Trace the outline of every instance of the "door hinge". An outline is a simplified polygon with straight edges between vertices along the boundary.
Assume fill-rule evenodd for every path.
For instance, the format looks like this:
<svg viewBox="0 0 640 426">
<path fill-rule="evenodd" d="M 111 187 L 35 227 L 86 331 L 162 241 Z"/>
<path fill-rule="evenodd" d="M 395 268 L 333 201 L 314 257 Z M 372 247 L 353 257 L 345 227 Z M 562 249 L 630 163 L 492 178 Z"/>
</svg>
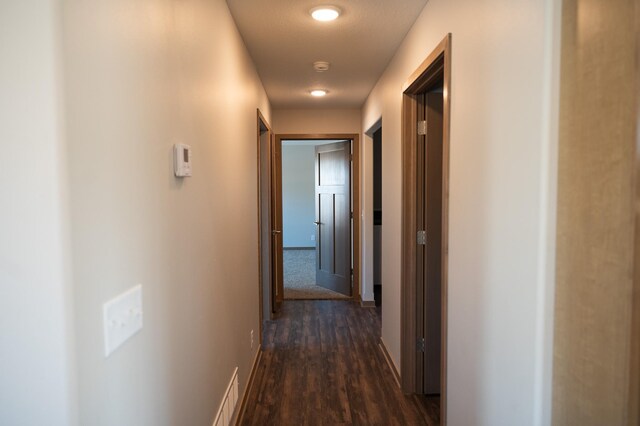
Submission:
<svg viewBox="0 0 640 426">
<path fill-rule="evenodd" d="M 425 338 L 423 337 L 418 337 L 416 343 L 416 351 L 421 352 L 425 352 Z"/>
<path fill-rule="evenodd" d="M 419 230 L 421 231 L 417 231 L 417 244 L 420 245 L 426 245 L 426 231 L 424 230 Z"/>
<path fill-rule="evenodd" d="M 427 133 L 427 124 L 426 120 L 421 120 L 423 121 L 418 121 L 417 126 L 417 131 L 418 135 L 426 135 Z"/>
<path fill-rule="evenodd" d="M 350 212 L 350 218 L 353 219 L 353 212 Z"/>
</svg>

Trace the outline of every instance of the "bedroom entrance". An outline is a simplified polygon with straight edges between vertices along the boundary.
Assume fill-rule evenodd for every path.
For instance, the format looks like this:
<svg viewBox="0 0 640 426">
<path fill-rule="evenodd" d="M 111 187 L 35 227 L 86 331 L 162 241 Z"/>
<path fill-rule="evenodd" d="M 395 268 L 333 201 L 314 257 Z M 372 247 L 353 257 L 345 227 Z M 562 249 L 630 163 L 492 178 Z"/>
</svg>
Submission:
<svg viewBox="0 0 640 426">
<path fill-rule="evenodd" d="M 273 167 L 279 170 L 279 195 L 273 198 L 281 201 L 277 207 L 282 211 L 275 215 L 282 218 L 282 263 L 283 279 L 282 288 L 283 300 L 320 299 L 359 299 L 356 276 L 357 264 L 354 260 L 354 238 L 357 222 L 352 216 L 357 198 L 353 189 L 358 187 L 353 159 L 358 135 L 278 135 L 275 142 L 275 150 L 280 152 Z"/>
</svg>

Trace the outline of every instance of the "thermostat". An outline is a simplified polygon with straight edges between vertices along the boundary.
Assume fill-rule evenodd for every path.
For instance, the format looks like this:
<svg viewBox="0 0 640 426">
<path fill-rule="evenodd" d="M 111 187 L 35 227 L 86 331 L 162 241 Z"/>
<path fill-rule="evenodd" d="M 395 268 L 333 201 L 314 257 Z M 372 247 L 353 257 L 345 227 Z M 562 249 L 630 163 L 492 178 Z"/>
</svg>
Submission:
<svg viewBox="0 0 640 426">
<path fill-rule="evenodd" d="M 192 176 L 191 159 L 191 147 L 187 145 L 183 144 L 174 144 L 174 173 L 176 177 L 188 177 Z"/>
</svg>

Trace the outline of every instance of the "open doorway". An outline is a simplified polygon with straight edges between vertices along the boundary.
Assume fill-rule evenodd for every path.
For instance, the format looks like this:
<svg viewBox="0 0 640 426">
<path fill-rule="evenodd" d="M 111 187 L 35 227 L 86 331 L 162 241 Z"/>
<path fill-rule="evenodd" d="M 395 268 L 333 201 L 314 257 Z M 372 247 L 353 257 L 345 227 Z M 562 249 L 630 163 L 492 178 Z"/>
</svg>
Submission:
<svg viewBox="0 0 640 426">
<path fill-rule="evenodd" d="M 282 225 L 282 260 L 283 280 L 282 287 L 284 300 L 311 299 L 359 299 L 359 258 L 358 253 L 359 217 L 353 217 L 359 205 L 359 189 L 358 168 L 356 163 L 358 148 L 358 135 L 276 135 L 275 144 L 282 154 L 274 167 L 280 170 L 281 182 L 279 189 L 281 193 L 273 199 L 282 201 L 275 207 L 281 209 Z"/>
<path fill-rule="evenodd" d="M 277 309 L 277 269 L 278 259 L 274 256 L 275 238 L 278 232 L 274 233 L 274 218 L 271 207 L 274 194 L 274 170 L 272 166 L 273 145 L 274 137 L 269 124 L 258 109 L 257 114 L 257 133 L 258 207 L 258 229 L 259 272 L 260 324 L 260 338 L 262 338 L 262 322 L 272 318 Z"/>
<path fill-rule="evenodd" d="M 382 273 L 381 269 L 382 257 L 382 127 L 380 127 L 372 133 L 373 153 L 373 284 L 375 307 L 381 307 L 382 303 Z"/>
<path fill-rule="evenodd" d="M 448 35 L 426 59 L 410 78 L 403 93 L 403 130 L 402 134 L 403 152 L 402 292 L 401 377 L 403 390 L 419 397 L 432 418 L 439 418 L 442 425 L 446 425 L 447 341 L 448 214 L 449 136 L 449 99 L 451 91 L 451 35 Z"/>
<path fill-rule="evenodd" d="M 349 208 L 350 200 L 350 162 L 351 140 L 282 140 L 282 202 L 283 232 L 283 284 L 285 300 L 314 299 L 341 299 L 351 297 L 351 262 L 349 254 L 351 245 Z"/>
</svg>

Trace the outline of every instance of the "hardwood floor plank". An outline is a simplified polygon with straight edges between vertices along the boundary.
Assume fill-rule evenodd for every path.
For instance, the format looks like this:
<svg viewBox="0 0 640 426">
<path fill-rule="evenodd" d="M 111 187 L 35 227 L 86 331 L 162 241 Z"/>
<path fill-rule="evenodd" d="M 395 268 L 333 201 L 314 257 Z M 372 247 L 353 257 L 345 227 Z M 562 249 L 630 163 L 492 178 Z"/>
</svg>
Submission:
<svg viewBox="0 0 640 426">
<path fill-rule="evenodd" d="M 403 395 L 378 345 L 380 338 L 380 308 L 363 308 L 351 301 L 331 300 L 285 301 L 281 314 L 274 320 L 266 322 L 264 329 L 262 358 L 256 372 L 256 381 L 248 398 L 242 425 L 438 425 L 438 400 L 429 400 Z"/>
</svg>

